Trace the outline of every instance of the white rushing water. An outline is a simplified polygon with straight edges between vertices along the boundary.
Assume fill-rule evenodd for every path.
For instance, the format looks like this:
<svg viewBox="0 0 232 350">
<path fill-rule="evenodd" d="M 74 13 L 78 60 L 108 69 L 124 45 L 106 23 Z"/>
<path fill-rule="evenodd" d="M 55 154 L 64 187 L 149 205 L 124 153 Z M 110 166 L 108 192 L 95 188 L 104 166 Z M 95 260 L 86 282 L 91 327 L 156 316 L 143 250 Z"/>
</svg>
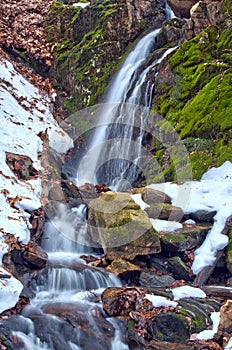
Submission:
<svg viewBox="0 0 232 350">
<path fill-rule="evenodd" d="M 170 53 L 177 48 L 175 47 L 167 49 L 159 58 L 155 59 L 147 66 L 145 62 L 147 58 L 155 48 L 156 38 L 161 29 L 156 29 L 141 39 L 126 59 L 116 76 L 109 91 L 101 112 L 101 120 L 92 137 L 92 142 L 89 150 L 80 163 L 78 168 L 76 181 L 77 185 L 81 185 L 87 182 L 95 184 L 100 184 L 104 183 L 114 190 L 121 190 L 124 188 L 133 187 L 138 179 L 142 166 L 141 160 L 147 156 L 147 151 L 143 144 L 144 136 L 148 128 L 148 123 L 153 87 L 147 80 L 148 73 L 166 57 Z M 168 16 L 173 16 L 170 12 Z"/>
<path fill-rule="evenodd" d="M 89 251 L 84 248 L 75 237 L 79 232 L 81 237 L 81 242 L 84 242 L 84 237 L 86 230 L 86 226 L 83 207 L 82 205 L 72 210 L 60 203 L 56 216 L 46 224 L 43 242 L 43 247 L 47 252 L 49 257 L 48 266 L 41 272 L 41 276 L 36 287 L 36 297 L 32 299 L 31 304 L 24 309 L 22 316 L 19 316 L 16 329 L 14 329 L 14 334 L 18 342 L 18 349 L 35 350 L 47 349 L 52 350 L 57 349 L 56 338 L 60 338 L 60 342 L 59 349 L 64 349 L 62 343 L 64 340 L 59 333 L 59 328 L 62 322 L 58 317 L 60 307 L 63 312 L 70 309 L 82 319 L 82 323 L 88 325 L 88 329 L 93 329 L 96 336 L 101 332 L 98 322 L 99 315 L 103 312 L 101 303 L 95 301 L 94 299 L 98 299 L 105 288 L 115 286 L 121 286 L 119 279 L 104 269 L 97 268 L 87 265 L 80 255 Z M 73 336 L 66 342 L 65 349 L 70 350 L 79 350 L 88 348 L 83 338 L 88 338 L 88 332 L 83 335 L 80 326 L 75 329 L 73 327 Z M 127 345 L 122 342 L 120 328 L 116 322 L 110 320 L 109 327 L 113 323 L 114 335 L 112 339 L 112 344 L 108 344 L 107 349 L 128 349 Z M 47 336 L 41 327 L 46 327 L 46 323 L 49 323 Z M 101 345 L 101 340 L 99 344 L 96 343 L 96 349 L 104 349 Z M 42 317 L 41 324 L 37 326 L 36 319 Z"/>
</svg>

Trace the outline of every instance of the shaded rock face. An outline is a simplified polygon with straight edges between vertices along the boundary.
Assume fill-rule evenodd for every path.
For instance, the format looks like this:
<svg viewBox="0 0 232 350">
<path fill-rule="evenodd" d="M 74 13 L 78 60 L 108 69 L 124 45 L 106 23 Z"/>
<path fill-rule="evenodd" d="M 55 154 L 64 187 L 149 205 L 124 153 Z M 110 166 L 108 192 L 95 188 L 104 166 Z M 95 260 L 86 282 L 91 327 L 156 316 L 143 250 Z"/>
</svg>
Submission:
<svg viewBox="0 0 232 350">
<path fill-rule="evenodd" d="M 158 235 L 151 225 L 149 218 L 145 212 L 141 210 L 138 204 L 136 204 L 129 194 L 125 193 L 106 192 L 101 194 L 100 197 L 89 202 L 88 209 L 88 220 L 91 227 L 91 232 L 92 240 L 102 246 L 109 259 L 121 258 L 134 259 L 136 255 L 143 255 L 156 253 L 160 252 L 160 244 Z"/>
<path fill-rule="evenodd" d="M 211 25 L 219 25 L 222 21 L 223 19 L 221 2 L 219 1 L 199 1 L 192 7 L 190 12 L 191 16 L 189 20 L 186 25 L 185 33 L 186 37 L 188 40 L 199 34 L 202 30 Z"/>
<path fill-rule="evenodd" d="M 192 6 L 198 2 L 198 0 L 168 0 L 168 3 L 177 17 L 188 18 L 190 17 L 190 10 Z"/>
<path fill-rule="evenodd" d="M 71 6 L 63 6 L 59 3 L 54 3 L 47 17 L 46 28 L 48 41 L 53 44 L 54 52 L 53 50 L 54 60 L 51 75 L 55 77 L 62 89 L 72 97 L 65 102 L 65 106 L 71 111 L 92 105 L 97 101 L 97 97 L 103 93 L 110 78 L 116 70 L 122 55 L 125 53 L 131 43 L 138 38 L 141 33 L 146 30 L 151 30 L 160 27 L 166 17 L 165 4 L 165 0 L 149 1 L 151 0 L 135 1 L 128 0 L 124 1 L 120 0 L 112 1 L 103 2 L 93 1 L 90 6 L 80 10 L 80 8 Z M 66 97 L 60 95 L 60 101 Z"/>
</svg>

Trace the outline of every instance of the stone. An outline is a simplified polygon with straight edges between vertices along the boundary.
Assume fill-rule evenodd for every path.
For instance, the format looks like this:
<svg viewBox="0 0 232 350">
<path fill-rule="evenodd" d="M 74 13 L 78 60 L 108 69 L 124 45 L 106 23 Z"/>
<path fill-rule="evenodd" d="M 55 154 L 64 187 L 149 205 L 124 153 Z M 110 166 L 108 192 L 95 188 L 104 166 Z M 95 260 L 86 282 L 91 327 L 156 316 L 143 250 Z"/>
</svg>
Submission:
<svg viewBox="0 0 232 350">
<path fill-rule="evenodd" d="M 70 199 L 70 198 L 75 199 L 81 198 L 81 197 L 80 193 L 78 189 L 74 184 L 72 181 L 68 180 L 62 180 L 61 182 L 61 186 L 64 193 L 67 198 Z"/>
<path fill-rule="evenodd" d="M 232 272 L 232 229 L 231 227 L 228 234 L 229 240 L 229 244 L 228 244 L 226 257 L 227 267 L 231 274 Z"/>
<path fill-rule="evenodd" d="M 207 1 L 202 1 L 196 2 L 196 3 L 192 8 L 190 12 L 191 16 L 187 23 L 186 22 L 185 31 L 185 35 L 187 39 L 187 40 L 191 39 L 198 34 L 203 31 L 206 27 L 211 26 L 216 26 L 223 22 L 222 6 L 220 1 L 209 1 L 205 0 Z"/>
<path fill-rule="evenodd" d="M 176 279 L 180 280 L 191 281 L 192 279 L 190 276 L 190 270 L 184 263 L 181 259 L 180 257 L 176 256 L 174 257 L 169 259 L 168 262 L 168 263 L 170 270 Z"/>
<path fill-rule="evenodd" d="M 227 300 L 220 310 L 220 320 L 217 332 L 214 338 L 218 341 L 224 339 L 222 338 L 227 336 L 228 341 L 232 333 L 232 300 Z"/>
<path fill-rule="evenodd" d="M 48 256 L 46 252 L 36 243 L 32 241 L 31 240 L 25 248 L 27 248 L 26 249 L 23 254 L 23 258 L 29 262 L 33 265 L 39 268 L 41 268 L 45 267 L 48 259 Z"/>
<path fill-rule="evenodd" d="M 165 313 L 163 312 L 156 316 L 155 321 L 148 323 L 148 332 L 153 339 L 169 342 L 183 343 L 187 341 L 190 335 L 188 322 L 185 317 L 181 315 L 176 313 L 167 312 Z"/>
<path fill-rule="evenodd" d="M 88 220 L 91 227 L 90 233 L 93 241 L 103 247 L 105 253 L 111 261 L 117 258 L 133 260 L 138 255 L 154 254 L 160 252 L 159 234 L 153 229 L 148 216 L 134 201 L 128 193 L 123 193 L 107 192 L 101 194 L 100 197 L 89 202 L 88 209 Z"/>
<path fill-rule="evenodd" d="M 7 152 L 6 153 L 6 162 L 7 164 L 16 176 L 21 180 L 28 180 L 33 177 L 33 178 L 37 178 L 39 173 L 38 172 L 33 166 L 33 162 L 30 157 L 23 155 L 15 154 Z"/>
<path fill-rule="evenodd" d="M 171 198 L 167 195 L 164 193 L 160 191 L 149 188 L 145 188 L 142 193 L 142 197 L 143 201 L 149 205 L 153 204 L 162 203 L 166 203 L 171 204 Z"/>
<path fill-rule="evenodd" d="M 145 298 L 145 293 L 136 288 L 130 288 L 110 287 L 106 288 L 101 297 L 103 305 L 103 309 L 109 317 L 122 316 L 129 316 L 130 312 L 136 310 L 136 306 L 140 301 L 140 300 Z"/>
<path fill-rule="evenodd" d="M 116 259 L 114 259 L 110 265 L 108 265 L 106 269 L 112 273 L 118 276 L 122 275 L 125 273 L 135 271 L 139 271 L 139 267 L 131 263 L 130 262 L 120 258 Z"/>
<path fill-rule="evenodd" d="M 158 204 L 150 204 L 150 207 L 145 209 L 146 213 L 147 211 L 148 216 L 154 219 L 166 220 L 175 221 L 179 221 L 183 218 L 184 214 L 183 210 L 181 208 L 174 206 L 170 204 L 156 203 Z"/>
<path fill-rule="evenodd" d="M 151 288 L 155 288 L 153 287 L 160 288 L 167 287 L 171 285 L 175 280 L 172 276 L 168 275 L 163 275 L 159 276 L 156 272 L 148 271 L 143 271 L 140 276 L 139 281 L 140 285 L 144 287 Z"/>
<path fill-rule="evenodd" d="M 168 3 L 171 8 L 177 17 L 188 18 L 190 17 L 190 10 L 194 4 L 195 4 L 199 1 L 197 0 L 168 0 Z"/>
<path fill-rule="evenodd" d="M 191 249 L 199 247 L 203 242 L 211 226 L 196 226 L 192 227 L 185 227 L 181 229 L 175 230 L 174 232 L 170 233 L 164 232 L 160 232 L 160 237 L 162 248 L 165 251 L 169 253 L 174 252 L 183 252 L 186 250 L 191 250 Z"/>
<path fill-rule="evenodd" d="M 190 214 L 190 218 L 197 222 L 202 222 L 213 223 L 214 221 L 214 217 L 216 213 L 216 211 L 210 212 L 203 210 L 199 210 L 195 212 Z"/>
</svg>

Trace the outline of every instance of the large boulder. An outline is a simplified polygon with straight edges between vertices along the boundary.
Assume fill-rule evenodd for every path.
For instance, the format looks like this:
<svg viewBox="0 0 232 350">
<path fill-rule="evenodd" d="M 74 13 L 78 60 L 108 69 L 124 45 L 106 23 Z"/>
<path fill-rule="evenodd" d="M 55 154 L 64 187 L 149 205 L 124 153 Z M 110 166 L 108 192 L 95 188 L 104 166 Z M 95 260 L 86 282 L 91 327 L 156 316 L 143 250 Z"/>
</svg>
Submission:
<svg viewBox="0 0 232 350">
<path fill-rule="evenodd" d="M 188 18 L 190 17 L 190 10 L 192 6 L 198 2 L 198 0 L 168 0 L 168 3 L 177 17 Z"/>
<path fill-rule="evenodd" d="M 102 246 L 109 259 L 124 258 L 133 260 L 138 255 L 144 255 L 158 253 L 160 252 L 160 247 L 159 236 L 152 226 L 148 216 L 134 201 L 128 193 L 123 193 L 107 192 L 101 194 L 101 196 L 89 202 L 88 209 L 88 221 L 91 227 L 91 232 L 92 240 Z"/>
</svg>

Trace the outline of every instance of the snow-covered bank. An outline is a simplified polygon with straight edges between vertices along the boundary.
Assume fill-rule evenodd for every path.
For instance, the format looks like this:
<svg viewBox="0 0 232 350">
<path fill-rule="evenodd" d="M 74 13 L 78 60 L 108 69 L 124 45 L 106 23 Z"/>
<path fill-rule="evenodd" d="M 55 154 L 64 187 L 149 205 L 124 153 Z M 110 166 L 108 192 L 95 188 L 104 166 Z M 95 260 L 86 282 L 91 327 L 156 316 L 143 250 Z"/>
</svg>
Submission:
<svg viewBox="0 0 232 350">
<path fill-rule="evenodd" d="M 56 123 L 50 110 L 52 102 L 52 98 L 41 94 L 37 88 L 36 88 L 14 69 L 13 65 L 5 59 L 0 59 L 0 108 L 1 127 L 0 150 L 0 199 L 1 203 L 0 216 L 0 260 L 7 251 L 8 247 L 4 242 L 3 234 L 12 234 L 24 243 L 28 243 L 30 236 L 30 225 L 29 220 L 30 214 L 26 211 L 36 209 L 41 206 L 40 198 L 41 194 L 41 178 L 25 181 L 20 181 L 14 174 L 8 166 L 6 162 L 6 152 L 22 155 L 30 157 L 33 162 L 33 167 L 42 173 L 39 156 L 42 151 L 42 141 L 38 135 L 42 132 L 47 132 L 49 140 L 49 145 L 58 152 L 65 153 L 73 145 L 72 141 Z M 4 280 L 0 287 L 1 295 L 9 295 L 9 299 L 1 298 L 0 305 L 0 312 L 1 312 L 15 305 L 22 288 L 22 284 L 12 277 L 6 281 Z M 14 294 L 9 293 L 12 282 L 14 285 Z M 0 272 L 4 273 L 3 268 Z"/>
<path fill-rule="evenodd" d="M 205 266 L 209 266 L 214 263 L 217 251 L 223 249 L 228 243 L 228 237 L 222 233 L 228 219 L 232 214 L 231 197 L 232 199 L 232 162 L 227 161 L 220 167 L 211 169 L 203 175 L 201 181 L 191 181 L 180 185 L 173 183 L 153 184 L 148 186 L 148 187 L 165 192 L 167 194 L 172 198 L 172 204 L 182 208 L 185 214 L 197 212 L 199 210 L 205 210 L 210 212 L 215 211 L 217 212 L 214 218 L 214 225 L 208 234 L 206 239 L 200 248 L 195 251 L 195 256 L 192 268 L 193 274 L 198 274 Z"/>
</svg>

